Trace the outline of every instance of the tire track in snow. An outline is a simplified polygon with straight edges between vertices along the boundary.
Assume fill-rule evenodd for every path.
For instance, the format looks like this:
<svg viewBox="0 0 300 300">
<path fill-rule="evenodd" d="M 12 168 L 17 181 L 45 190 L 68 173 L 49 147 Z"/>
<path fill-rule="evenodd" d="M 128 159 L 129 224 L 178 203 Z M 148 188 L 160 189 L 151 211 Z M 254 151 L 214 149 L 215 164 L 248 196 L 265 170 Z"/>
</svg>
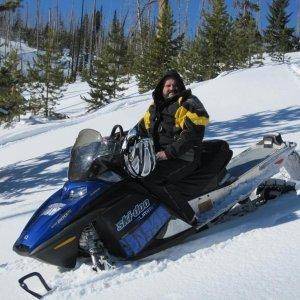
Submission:
<svg viewBox="0 0 300 300">
<path fill-rule="evenodd" d="M 8 134 L 1 137 L 0 145 L 0 149 L 12 143 L 15 143 L 21 140 L 34 137 L 34 136 L 65 127 L 73 126 L 98 117 L 104 114 L 119 110 L 125 107 L 129 107 L 145 101 L 149 101 L 148 94 L 140 96 L 138 99 L 125 98 L 108 104 L 104 107 L 93 113 L 72 119 L 60 121 L 56 121 L 52 123 L 48 123 L 40 125 L 35 125 L 39 128 L 30 128 L 23 132 L 19 132 L 12 135 Z"/>
</svg>

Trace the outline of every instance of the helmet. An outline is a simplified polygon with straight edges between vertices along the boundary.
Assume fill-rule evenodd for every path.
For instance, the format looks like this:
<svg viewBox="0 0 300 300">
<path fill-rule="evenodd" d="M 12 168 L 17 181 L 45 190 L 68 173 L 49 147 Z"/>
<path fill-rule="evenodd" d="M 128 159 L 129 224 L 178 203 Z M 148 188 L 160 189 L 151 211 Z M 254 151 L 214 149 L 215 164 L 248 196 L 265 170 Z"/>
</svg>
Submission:
<svg viewBox="0 0 300 300">
<path fill-rule="evenodd" d="M 154 169 L 156 165 L 156 160 L 153 142 L 151 138 L 145 138 L 141 139 L 137 138 L 132 142 L 127 144 L 124 148 L 124 155 L 125 167 L 130 176 L 136 178 L 142 178 L 148 176 Z"/>
</svg>

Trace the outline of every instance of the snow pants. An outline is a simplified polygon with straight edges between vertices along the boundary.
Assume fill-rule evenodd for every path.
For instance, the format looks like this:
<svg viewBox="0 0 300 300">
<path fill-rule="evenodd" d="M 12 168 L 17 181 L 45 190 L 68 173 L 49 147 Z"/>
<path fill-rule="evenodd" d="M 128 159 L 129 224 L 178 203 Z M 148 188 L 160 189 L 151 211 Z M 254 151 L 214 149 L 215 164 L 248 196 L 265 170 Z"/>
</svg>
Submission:
<svg viewBox="0 0 300 300">
<path fill-rule="evenodd" d="M 156 168 L 149 176 L 141 180 L 143 186 L 160 201 L 164 203 L 168 207 L 179 217 L 189 224 L 194 225 L 195 217 L 195 213 L 189 204 L 188 201 L 203 194 L 215 189 L 220 181 L 226 173 L 226 167 L 232 156 L 232 151 L 230 150 L 227 142 L 220 140 L 213 140 L 203 142 L 201 153 L 197 153 L 195 162 L 189 162 L 178 159 L 174 159 L 158 161 Z"/>
<path fill-rule="evenodd" d="M 142 179 L 141 182 L 144 187 L 160 201 L 162 202 L 181 218 L 192 225 L 195 218 L 195 213 L 188 203 L 187 200 L 191 199 L 192 195 L 189 191 L 189 189 L 185 189 L 186 181 L 184 180 L 198 168 L 198 162 L 189 162 L 179 159 L 166 160 L 158 161 L 155 170 L 149 176 Z"/>
</svg>

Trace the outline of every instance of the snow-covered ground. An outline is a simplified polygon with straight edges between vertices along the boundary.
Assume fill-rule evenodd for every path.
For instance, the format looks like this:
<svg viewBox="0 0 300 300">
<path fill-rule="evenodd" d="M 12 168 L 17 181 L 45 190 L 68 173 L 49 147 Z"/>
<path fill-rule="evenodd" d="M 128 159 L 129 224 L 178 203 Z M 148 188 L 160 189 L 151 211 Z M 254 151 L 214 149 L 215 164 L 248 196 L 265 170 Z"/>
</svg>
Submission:
<svg viewBox="0 0 300 300">
<path fill-rule="evenodd" d="M 70 149 L 79 131 L 84 128 L 98 129 L 103 135 L 108 135 L 113 125 L 117 123 L 128 129 L 138 121 L 151 102 L 151 93 L 139 94 L 135 82 L 131 83 L 123 98 L 110 104 L 96 112 L 85 114 L 85 103 L 79 96 L 87 94 L 88 86 L 84 83 L 78 82 L 69 86 L 56 111 L 69 115 L 69 119 L 57 121 L 32 120 L 24 118 L 11 129 L 0 128 L 0 299 L 32 299 L 18 285 L 17 279 L 30 271 L 39 271 L 56 290 L 48 297 L 52 299 L 234 299 L 300 299 L 300 182 L 296 182 L 297 193 L 285 195 L 251 213 L 216 226 L 191 238 L 187 242 L 132 264 L 121 265 L 118 269 L 97 274 L 92 271 L 89 265 L 79 264 L 73 271 L 63 272 L 54 266 L 16 255 L 11 248 L 29 218 L 42 202 L 61 186 L 66 179 Z M 286 64 L 267 62 L 265 66 L 241 70 L 221 75 L 215 79 L 191 85 L 193 93 L 201 99 L 212 118 L 205 137 L 227 139 L 235 153 L 239 153 L 266 133 L 280 131 L 284 139 L 300 143 L 300 53 L 292 53 L 290 62 Z M 276 177 L 285 177 L 284 171 Z"/>
<path fill-rule="evenodd" d="M 6 44 L 5 39 L 0 37 L 0 55 L 6 56 L 7 52 L 8 54 L 12 49 L 16 50 L 19 55 L 20 59 L 21 59 L 23 64 L 22 67 L 25 68 L 27 67 L 27 62 L 32 63 L 37 51 L 37 50 L 28 46 L 24 43 L 22 42 L 18 42 L 10 41 Z"/>
</svg>

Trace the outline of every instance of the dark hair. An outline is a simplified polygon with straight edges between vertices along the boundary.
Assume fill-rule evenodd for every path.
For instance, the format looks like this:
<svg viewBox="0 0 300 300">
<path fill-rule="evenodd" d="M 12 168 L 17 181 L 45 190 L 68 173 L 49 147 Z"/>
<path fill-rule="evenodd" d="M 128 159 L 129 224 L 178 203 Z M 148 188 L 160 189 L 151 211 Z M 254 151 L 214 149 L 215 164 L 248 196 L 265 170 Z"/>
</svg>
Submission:
<svg viewBox="0 0 300 300">
<path fill-rule="evenodd" d="M 163 99 L 162 91 L 166 80 L 171 78 L 175 80 L 176 80 L 178 87 L 178 91 L 181 92 L 185 90 L 186 90 L 185 86 L 181 77 L 177 71 L 175 70 L 170 70 L 161 78 L 153 92 L 153 98 L 154 100 L 158 100 Z"/>
<path fill-rule="evenodd" d="M 179 83 L 178 78 L 174 76 L 166 76 L 163 81 L 163 86 L 165 84 L 167 80 L 171 79 L 175 80 L 178 85 Z"/>
</svg>

